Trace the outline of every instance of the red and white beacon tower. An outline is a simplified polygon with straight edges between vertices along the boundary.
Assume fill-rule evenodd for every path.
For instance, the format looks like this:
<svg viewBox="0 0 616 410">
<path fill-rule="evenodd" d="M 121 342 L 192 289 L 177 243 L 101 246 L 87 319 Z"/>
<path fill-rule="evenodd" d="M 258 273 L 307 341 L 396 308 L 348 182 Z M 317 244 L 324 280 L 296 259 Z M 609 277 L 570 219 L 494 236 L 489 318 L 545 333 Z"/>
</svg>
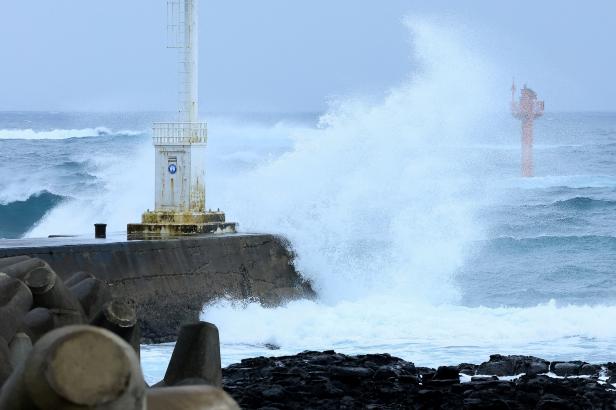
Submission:
<svg viewBox="0 0 616 410">
<path fill-rule="evenodd" d="M 514 82 L 511 89 L 512 93 L 511 107 L 512 113 L 514 117 L 521 120 L 522 124 L 521 153 L 522 151 L 522 177 L 533 177 L 533 129 L 534 119 L 543 115 L 544 109 L 544 101 L 537 101 L 537 94 L 525 85 L 522 89 L 519 102 L 515 102 L 515 95 L 516 89 Z"/>
</svg>

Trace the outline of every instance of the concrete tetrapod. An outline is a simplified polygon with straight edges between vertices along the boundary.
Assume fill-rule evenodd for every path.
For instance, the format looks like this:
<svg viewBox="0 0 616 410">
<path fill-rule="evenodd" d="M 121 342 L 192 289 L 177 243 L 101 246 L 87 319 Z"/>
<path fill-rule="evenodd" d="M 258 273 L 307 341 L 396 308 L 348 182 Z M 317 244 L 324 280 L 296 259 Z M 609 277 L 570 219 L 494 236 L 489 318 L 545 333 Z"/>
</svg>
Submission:
<svg viewBox="0 0 616 410">
<path fill-rule="evenodd" d="M 70 292 L 61 279 L 56 274 L 53 270 L 47 266 L 41 266 L 33 269 L 23 276 L 24 283 L 32 290 L 34 306 L 65 311 L 78 313 L 85 317 L 81 305 L 75 296 Z"/>
<path fill-rule="evenodd" d="M 3 272 L 12 277 L 18 279 L 23 280 L 26 275 L 31 271 L 36 268 L 43 267 L 49 268 L 49 265 L 44 261 L 38 258 L 28 258 L 20 260 L 23 257 L 12 257 L 20 261 L 8 264 L 2 268 L 2 272 Z M 11 257 L 6 259 L 12 259 Z"/>
<path fill-rule="evenodd" d="M 163 380 L 156 386 L 171 386 L 181 384 L 207 384 L 218 387 L 222 387 L 222 377 L 220 351 L 219 333 L 216 326 L 206 321 L 182 326 L 166 372 Z"/>
<path fill-rule="evenodd" d="M 0 336 L 0 386 L 2 386 L 6 380 L 10 377 L 13 368 L 11 363 L 10 352 L 7 342 Z"/>
<path fill-rule="evenodd" d="M 145 410 L 145 385 L 141 372 L 138 359 L 132 347 L 115 334 L 104 329 L 83 325 L 61 327 L 50 332 L 35 344 L 31 353 L 23 365 L 14 371 L 0 391 L 0 410 L 38 409 L 43 410 L 86 409 L 125 410 Z"/>
<path fill-rule="evenodd" d="M 13 337 L 17 332 L 21 325 L 22 320 L 31 308 L 33 303 L 33 297 L 29 288 L 22 282 L 3 273 L 0 273 L 0 335 L 5 341 L 10 342 Z"/>
<path fill-rule="evenodd" d="M 24 331 L 26 332 L 33 342 L 35 342 L 46 333 L 54 329 L 59 327 L 77 324 L 81 324 L 83 318 L 81 312 L 69 311 L 58 309 L 49 309 L 42 307 L 38 307 L 33 309 L 25 315 L 22 322 L 24 327 Z"/>
<path fill-rule="evenodd" d="M 240 410 L 239 406 L 224 390 L 210 386 L 179 386 L 177 387 L 154 388 L 147 391 L 147 410 Z"/>
<path fill-rule="evenodd" d="M 0 260 L 0 271 L 4 270 L 5 267 L 30 259 L 30 257 L 23 255 L 21 256 L 17 256 L 2 258 Z"/>
<path fill-rule="evenodd" d="M 74 273 L 70 276 L 64 281 L 65 285 L 70 288 L 82 281 L 89 278 L 94 278 L 96 277 L 92 274 L 88 272 L 79 271 Z"/>
<path fill-rule="evenodd" d="M 107 302 L 111 301 L 112 297 L 111 291 L 108 284 L 96 278 L 86 278 L 71 286 L 69 289 L 80 303 L 88 321 L 91 321 Z"/>
<path fill-rule="evenodd" d="M 137 321 L 136 308 L 136 304 L 133 299 L 120 297 L 105 303 L 100 311 L 91 322 L 92 325 L 104 328 L 113 332 L 129 343 L 134 349 L 138 356 L 140 355 L 140 344 L 141 334 L 139 325 Z"/>
<path fill-rule="evenodd" d="M 14 369 L 18 368 L 21 364 L 25 362 L 32 349 L 32 344 L 31 340 L 27 334 L 20 332 L 15 335 L 9 344 L 10 360 L 11 364 Z"/>
</svg>

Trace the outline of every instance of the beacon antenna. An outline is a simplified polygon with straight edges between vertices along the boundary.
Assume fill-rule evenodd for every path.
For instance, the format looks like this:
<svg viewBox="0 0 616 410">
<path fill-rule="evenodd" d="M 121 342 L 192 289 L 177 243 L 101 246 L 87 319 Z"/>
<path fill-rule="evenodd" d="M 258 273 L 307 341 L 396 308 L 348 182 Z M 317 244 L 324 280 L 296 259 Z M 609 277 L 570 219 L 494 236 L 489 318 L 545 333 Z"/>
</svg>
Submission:
<svg viewBox="0 0 616 410">
<path fill-rule="evenodd" d="M 544 102 L 537 99 L 537 94 L 525 84 L 522 89 L 519 102 L 515 102 L 515 83 L 512 86 L 512 95 L 511 110 L 514 117 L 521 120 L 522 128 L 521 146 L 522 160 L 522 177 L 532 177 L 534 172 L 533 153 L 533 128 L 535 119 L 543 115 L 544 109 Z"/>
<path fill-rule="evenodd" d="M 198 78 L 197 74 L 198 66 L 198 31 L 197 6 L 198 0 L 168 0 L 167 5 L 167 48 L 176 49 L 178 53 L 178 61 L 177 65 L 178 75 L 178 122 L 194 123 L 198 121 Z"/>
</svg>

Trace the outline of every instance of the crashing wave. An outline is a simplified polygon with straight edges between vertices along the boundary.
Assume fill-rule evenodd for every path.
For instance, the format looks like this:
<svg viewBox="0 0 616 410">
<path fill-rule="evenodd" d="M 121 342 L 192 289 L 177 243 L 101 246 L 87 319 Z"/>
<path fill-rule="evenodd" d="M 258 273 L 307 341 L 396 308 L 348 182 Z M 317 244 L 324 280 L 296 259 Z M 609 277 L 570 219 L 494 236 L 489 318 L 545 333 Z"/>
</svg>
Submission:
<svg viewBox="0 0 616 410">
<path fill-rule="evenodd" d="M 27 199 L 23 201 L 15 201 L 4 204 L 0 204 L 0 238 L 18 238 L 22 236 L 47 214 L 51 210 L 67 198 L 47 191 L 43 191 L 32 195 Z"/>
</svg>

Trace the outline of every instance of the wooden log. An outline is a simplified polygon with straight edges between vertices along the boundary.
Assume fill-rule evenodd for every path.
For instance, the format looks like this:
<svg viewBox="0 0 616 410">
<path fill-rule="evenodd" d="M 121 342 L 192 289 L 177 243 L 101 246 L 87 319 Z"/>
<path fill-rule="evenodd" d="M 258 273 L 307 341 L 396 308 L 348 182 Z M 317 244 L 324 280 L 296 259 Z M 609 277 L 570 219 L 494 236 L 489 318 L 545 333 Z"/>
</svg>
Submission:
<svg viewBox="0 0 616 410">
<path fill-rule="evenodd" d="M 137 321 L 136 308 L 136 304 L 134 300 L 129 298 L 122 297 L 115 298 L 104 304 L 100 312 L 94 318 L 91 322 L 92 325 L 101 327 L 111 331 L 122 338 L 133 347 L 138 356 L 140 356 L 140 345 L 141 333 L 139 325 Z"/>
<path fill-rule="evenodd" d="M 6 341 L 10 341 L 17 332 L 21 326 L 22 321 L 25 316 L 32 307 L 33 303 L 33 297 L 29 288 L 22 282 L 3 273 L 0 273 L 0 336 Z"/>
<path fill-rule="evenodd" d="M 70 288 L 71 287 L 84 280 L 90 278 L 95 278 L 95 276 L 88 272 L 81 271 L 74 273 L 70 276 L 64 281 L 65 285 Z"/>
<path fill-rule="evenodd" d="M 80 303 L 84 311 L 87 320 L 90 321 L 98 314 L 106 303 L 112 300 L 111 290 L 108 284 L 98 279 L 89 277 L 80 281 L 69 288 L 72 293 Z"/>
<path fill-rule="evenodd" d="M 22 262 L 31 258 L 28 256 L 23 255 L 21 256 L 17 256 L 2 258 L 0 258 L 0 271 L 4 270 L 2 269 L 4 268 L 20 262 Z"/>
<path fill-rule="evenodd" d="M 10 361 L 13 368 L 14 369 L 18 368 L 25 361 L 32 349 L 32 342 L 30 338 L 26 333 L 20 332 L 15 335 L 9 344 L 10 357 Z"/>
<path fill-rule="evenodd" d="M 50 332 L 35 344 L 31 353 L 22 367 L 16 370 L 7 381 L 0 392 L 0 409 L 70 409 L 145 410 L 145 387 L 138 360 L 131 346 L 110 331 L 90 326 L 78 325 L 63 327 Z"/>
<path fill-rule="evenodd" d="M 167 386 L 172 386 L 181 383 L 190 384 L 192 380 L 198 383 L 205 383 L 217 387 L 222 387 L 222 377 L 220 351 L 219 333 L 216 326 L 206 321 L 182 326 L 162 383 Z"/>
<path fill-rule="evenodd" d="M 60 310 L 66 312 L 74 312 L 81 315 L 85 320 L 85 315 L 82 307 L 76 297 L 72 294 L 53 270 L 47 266 L 41 266 L 30 270 L 24 277 L 24 283 L 31 289 L 33 296 L 33 302 L 34 306 Z"/>
<path fill-rule="evenodd" d="M 147 390 L 147 410 L 203 410 L 207 409 L 216 410 L 240 410 L 239 406 L 224 390 L 210 386 L 179 386 L 177 387 L 155 388 Z"/>
</svg>

